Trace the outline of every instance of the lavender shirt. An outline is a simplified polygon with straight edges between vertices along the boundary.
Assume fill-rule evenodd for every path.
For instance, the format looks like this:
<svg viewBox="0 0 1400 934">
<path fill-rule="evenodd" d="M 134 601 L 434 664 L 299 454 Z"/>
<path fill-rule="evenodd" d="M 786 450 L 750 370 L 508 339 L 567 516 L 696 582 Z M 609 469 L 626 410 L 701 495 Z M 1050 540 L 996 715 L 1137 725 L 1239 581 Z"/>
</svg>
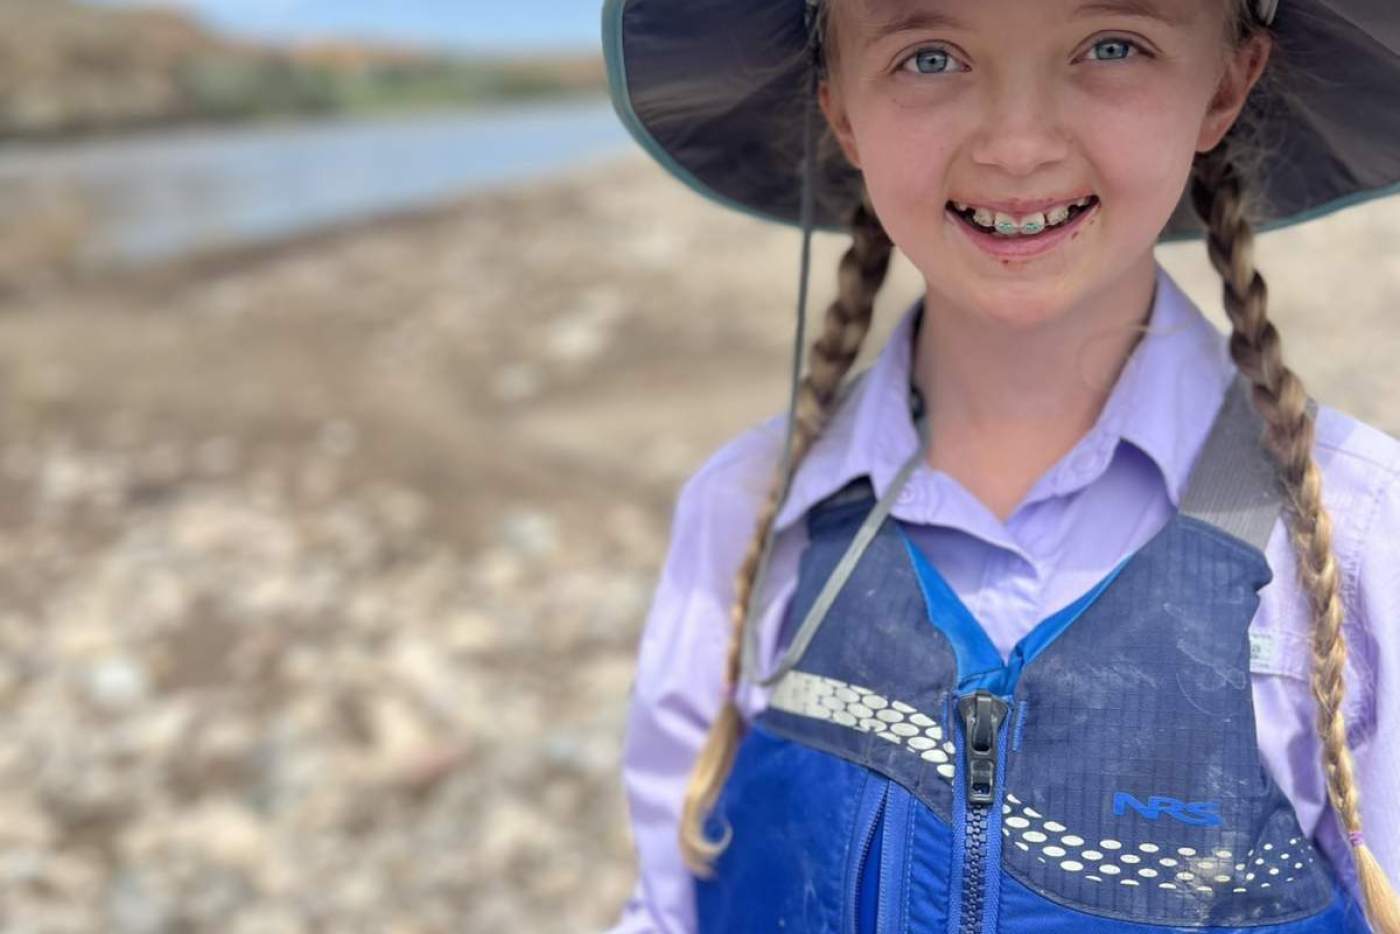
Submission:
<svg viewBox="0 0 1400 934">
<path fill-rule="evenodd" d="M 1149 331 L 1136 346 L 1092 429 L 1034 484 L 1004 524 L 948 474 L 921 464 L 891 510 L 981 623 L 1004 657 L 1035 624 L 1090 588 L 1162 526 L 1174 510 L 1232 372 L 1225 339 L 1159 265 Z M 695 930 L 694 885 L 680 858 L 676 827 L 691 764 L 720 703 L 734 578 L 782 447 L 784 417 L 779 415 L 729 441 L 684 484 L 675 508 L 671 544 L 642 637 L 626 735 L 623 772 L 640 866 L 636 887 L 614 932 Z M 1346 709 L 1369 843 L 1391 879 L 1400 878 L 1400 545 L 1400 442 L 1330 407 L 1320 404 L 1315 455 L 1324 475 L 1324 499 L 1334 521 L 1334 545 L 1343 577 L 1348 657 Z M 1308 680 L 1310 621 L 1287 534 L 1279 521 L 1265 550 L 1274 574 L 1251 626 L 1253 689 L 1262 758 L 1310 833 L 1355 891 L 1354 869 L 1326 796 Z M 763 671 L 777 658 L 776 633 L 796 584 L 796 564 L 806 539 L 802 517 L 810 506 L 858 475 L 868 474 L 881 494 L 918 442 L 907 408 L 915 305 L 906 312 L 878 358 L 801 465 L 777 521 L 779 530 L 759 620 Z M 749 720 L 765 705 L 768 690 L 745 686 L 738 701 Z"/>
</svg>

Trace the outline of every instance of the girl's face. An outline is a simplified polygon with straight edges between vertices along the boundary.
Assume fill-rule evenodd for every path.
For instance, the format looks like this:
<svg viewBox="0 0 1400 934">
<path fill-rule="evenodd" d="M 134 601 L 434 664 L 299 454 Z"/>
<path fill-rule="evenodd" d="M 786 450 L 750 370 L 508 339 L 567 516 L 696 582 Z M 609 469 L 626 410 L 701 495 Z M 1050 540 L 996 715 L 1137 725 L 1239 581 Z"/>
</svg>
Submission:
<svg viewBox="0 0 1400 934">
<path fill-rule="evenodd" d="M 873 204 L 888 233 L 947 305 L 1015 327 L 1049 322 L 1136 272 L 1150 276 L 1152 249 L 1185 188 L 1194 153 L 1213 148 L 1233 122 L 1268 56 L 1267 40 L 1257 39 L 1236 50 L 1226 43 L 1232 0 L 828 0 L 832 5 L 827 48 L 830 72 L 819 93 L 823 110 L 849 160 L 862 171 Z M 1012 222 L 1025 233 L 1047 225 L 1039 236 L 1007 238 L 983 233 L 974 224 L 978 220 Z M 1088 208 L 1074 208 L 1060 227 L 1066 206 L 1090 197 Z"/>
</svg>

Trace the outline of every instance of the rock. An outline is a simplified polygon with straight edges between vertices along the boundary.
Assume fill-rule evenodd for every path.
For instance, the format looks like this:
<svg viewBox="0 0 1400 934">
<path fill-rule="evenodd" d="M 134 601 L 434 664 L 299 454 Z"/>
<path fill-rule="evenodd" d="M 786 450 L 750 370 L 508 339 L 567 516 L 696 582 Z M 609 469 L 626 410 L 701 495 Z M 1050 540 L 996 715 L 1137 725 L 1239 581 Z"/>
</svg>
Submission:
<svg viewBox="0 0 1400 934">
<path fill-rule="evenodd" d="M 620 293 L 612 287 L 601 286 L 586 291 L 579 295 L 575 307 L 551 324 L 544 338 L 544 349 L 552 356 L 563 363 L 578 364 L 586 363 L 601 355 L 612 343 L 614 326 L 622 315 L 623 305 Z"/>
<path fill-rule="evenodd" d="M 528 363 L 514 363 L 502 367 L 494 373 L 491 383 L 491 390 L 494 396 L 502 402 L 515 403 L 525 401 L 539 394 L 543 386 L 543 378 L 538 368 Z"/>
<path fill-rule="evenodd" d="M 404 756 L 398 761 L 389 765 L 386 770 L 386 783 L 419 797 L 429 792 L 452 773 L 466 764 L 469 758 L 471 747 L 464 741 L 446 743 L 426 748 Z"/>
<path fill-rule="evenodd" d="M 227 798 L 220 797 L 200 803 L 195 809 L 182 817 L 180 835 L 187 844 L 198 849 L 203 856 L 223 866 L 252 874 L 268 860 L 269 842 L 266 826 L 255 814 L 242 805 Z"/>
<path fill-rule="evenodd" d="M 196 451 L 196 461 L 201 472 L 209 476 L 218 477 L 226 476 L 238 468 L 240 456 L 240 446 L 235 439 L 228 437 L 215 437 L 202 442 Z"/>
<path fill-rule="evenodd" d="M 500 539 L 509 547 L 528 557 L 535 558 L 547 557 L 556 553 L 560 545 L 558 522 L 553 516 L 536 510 L 515 510 L 506 515 L 499 523 Z"/>
<path fill-rule="evenodd" d="M 425 638 L 407 635 L 395 639 L 385 654 L 392 671 L 398 674 L 404 686 L 426 707 L 437 710 L 441 716 L 450 716 L 460 709 L 464 702 L 462 679 L 443 654 L 439 646 Z"/>
<path fill-rule="evenodd" d="M 488 616 L 473 609 L 465 609 L 449 616 L 443 621 L 442 628 L 444 646 L 453 653 L 462 653 L 473 654 L 487 651 L 500 645 L 501 641 L 498 624 Z"/>
<path fill-rule="evenodd" d="M 419 755 L 434 744 L 434 736 L 421 715 L 407 702 L 388 694 L 381 694 L 369 700 L 370 719 L 378 771 L 382 774 L 392 773 L 401 761 Z"/>
<path fill-rule="evenodd" d="M 469 567 L 469 572 L 480 587 L 489 593 L 498 593 L 510 591 L 525 577 L 525 564 L 520 555 L 513 550 L 501 547 L 493 547 L 483 551 Z"/>
<path fill-rule="evenodd" d="M 114 874 L 106 890 L 107 919 L 115 934 L 166 934 L 171 931 L 174 918 L 174 907 L 169 896 L 155 880 L 155 869 L 120 868 Z"/>
<path fill-rule="evenodd" d="M 305 934 L 312 929 L 291 909 L 275 905 L 258 905 L 250 907 L 243 906 L 230 921 L 229 934 Z"/>
<path fill-rule="evenodd" d="M 358 442 L 358 430 L 352 422 L 344 419 L 335 419 L 322 424 L 317 437 L 317 444 L 324 453 L 336 458 L 344 458 L 350 456 L 356 449 Z"/>
<path fill-rule="evenodd" d="M 84 685 L 88 698 L 98 706 L 109 711 L 118 712 L 131 709 L 146 698 L 150 689 L 149 679 L 144 668 L 134 659 L 128 656 L 118 655 L 99 660 L 87 670 L 84 680 Z"/>
</svg>

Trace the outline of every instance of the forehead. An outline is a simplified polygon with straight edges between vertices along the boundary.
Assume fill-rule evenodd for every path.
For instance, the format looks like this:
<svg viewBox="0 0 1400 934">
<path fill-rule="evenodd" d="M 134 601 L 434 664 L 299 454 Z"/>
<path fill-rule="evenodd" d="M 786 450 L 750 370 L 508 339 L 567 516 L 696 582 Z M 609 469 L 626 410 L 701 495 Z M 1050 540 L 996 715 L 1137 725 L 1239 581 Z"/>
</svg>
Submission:
<svg viewBox="0 0 1400 934">
<path fill-rule="evenodd" d="M 1019 0 L 1015 2 L 988 3 L 984 0 L 828 0 L 834 7 L 833 14 L 851 29 L 852 37 L 864 45 L 897 33 L 918 30 L 974 31 L 988 22 L 988 13 L 1002 20 L 1020 8 L 1034 14 L 1039 19 L 1051 14 L 1056 21 L 1072 21 L 1108 15 L 1157 23 L 1173 27 L 1185 27 L 1193 21 L 1199 11 L 1199 0 Z"/>
</svg>

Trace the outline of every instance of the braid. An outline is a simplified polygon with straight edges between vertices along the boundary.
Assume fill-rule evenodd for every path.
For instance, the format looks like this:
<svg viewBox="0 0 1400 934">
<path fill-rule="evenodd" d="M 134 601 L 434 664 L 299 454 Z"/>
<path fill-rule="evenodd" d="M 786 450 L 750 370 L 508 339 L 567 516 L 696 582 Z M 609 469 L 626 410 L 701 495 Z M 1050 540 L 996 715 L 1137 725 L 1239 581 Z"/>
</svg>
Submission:
<svg viewBox="0 0 1400 934">
<path fill-rule="evenodd" d="M 851 221 L 853 243 L 840 260 L 838 271 L 838 294 L 825 312 L 823 331 L 811 346 L 808 370 L 799 386 L 790 470 L 795 470 L 827 424 L 840 383 L 853 364 L 871 325 L 875 297 L 886 277 L 893 244 L 867 202 L 855 208 Z M 779 498 L 788 478 L 775 476 L 767 499 L 759 514 L 755 532 L 736 578 L 734 599 L 730 609 L 731 635 L 725 667 L 725 703 L 696 759 L 685 795 L 680 826 L 680 847 L 686 863 L 698 876 L 709 877 L 711 862 L 729 843 L 731 828 L 720 841 L 707 840 L 701 823 L 713 807 L 731 768 L 744 725 L 734 699 L 739 680 L 744 618 L 764 544 L 780 506 Z"/>
<path fill-rule="evenodd" d="M 1267 287 L 1254 265 L 1252 229 L 1245 215 L 1242 181 L 1225 145 L 1198 156 L 1191 182 L 1191 197 L 1196 210 L 1208 227 L 1208 253 L 1223 282 L 1223 302 L 1233 328 L 1228 347 L 1236 366 L 1252 381 L 1255 406 L 1267 424 L 1266 442 L 1278 464 L 1287 501 L 1291 539 L 1313 619 L 1311 686 L 1317 709 L 1317 726 L 1322 742 L 1328 797 L 1351 844 L 1368 916 L 1380 934 L 1400 934 L 1400 905 L 1379 864 L 1363 841 L 1360 805 L 1342 707 L 1346 654 L 1338 564 L 1333 553 L 1331 519 L 1322 502 L 1322 477 L 1312 454 L 1315 427 L 1301 380 L 1284 364 L 1277 330 L 1267 317 Z"/>
</svg>

